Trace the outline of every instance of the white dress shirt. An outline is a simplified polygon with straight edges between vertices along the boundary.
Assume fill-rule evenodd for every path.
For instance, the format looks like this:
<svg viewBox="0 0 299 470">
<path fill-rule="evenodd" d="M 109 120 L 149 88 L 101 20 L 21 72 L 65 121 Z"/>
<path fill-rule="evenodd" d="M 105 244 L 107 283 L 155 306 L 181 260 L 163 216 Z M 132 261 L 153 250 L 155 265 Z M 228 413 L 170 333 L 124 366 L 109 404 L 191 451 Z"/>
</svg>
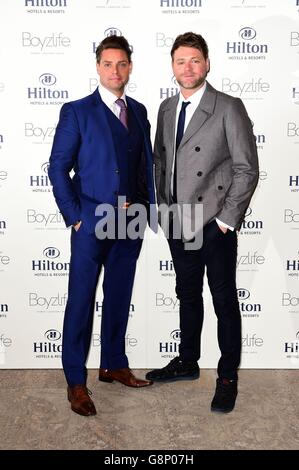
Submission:
<svg viewBox="0 0 299 470">
<path fill-rule="evenodd" d="M 121 109 L 119 105 L 114 102 L 119 98 L 116 95 L 111 92 L 100 83 L 99 82 L 98 89 L 102 100 L 106 105 L 116 116 L 119 119 Z M 126 97 L 124 93 L 119 99 L 123 99 L 127 107 Z"/>
</svg>

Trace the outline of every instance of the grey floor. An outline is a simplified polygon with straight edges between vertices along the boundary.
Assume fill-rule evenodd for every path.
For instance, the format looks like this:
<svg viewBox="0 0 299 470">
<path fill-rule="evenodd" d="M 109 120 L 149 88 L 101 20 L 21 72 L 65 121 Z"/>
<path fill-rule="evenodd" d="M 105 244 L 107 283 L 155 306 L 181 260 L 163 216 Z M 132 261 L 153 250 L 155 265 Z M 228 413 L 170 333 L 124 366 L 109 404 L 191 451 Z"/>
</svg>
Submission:
<svg viewBox="0 0 299 470">
<path fill-rule="evenodd" d="M 225 415 L 210 413 L 210 402 L 214 392 L 215 382 L 215 370 L 202 370 L 200 380 L 165 384 L 156 384 L 148 388 L 136 390 L 117 383 L 107 383 L 97 382 L 97 370 L 89 370 L 88 386 L 92 391 L 94 400 L 98 413 L 96 417 L 81 417 L 71 411 L 66 396 L 66 388 L 63 373 L 59 370 L 0 370 L 0 449 L 36 450 L 40 449 L 117 450 L 172 450 L 231 449 L 236 450 L 271 449 L 299 450 L 299 409 L 298 398 L 299 370 L 241 370 L 239 376 L 239 394 L 235 409 L 232 413 Z M 143 377 L 146 371 L 135 371 L 138 376 Z"/>
</svg>

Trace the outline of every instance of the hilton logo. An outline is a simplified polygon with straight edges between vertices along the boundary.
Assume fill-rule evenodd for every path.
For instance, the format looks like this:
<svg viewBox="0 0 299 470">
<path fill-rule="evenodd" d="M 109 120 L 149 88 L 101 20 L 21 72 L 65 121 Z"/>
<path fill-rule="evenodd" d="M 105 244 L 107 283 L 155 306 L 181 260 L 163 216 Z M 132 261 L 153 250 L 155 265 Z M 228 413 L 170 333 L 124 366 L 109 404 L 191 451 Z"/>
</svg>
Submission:
<svg viewBox="0 0 299 470">
<path fill-rule="evenodd" d="M 293 176 L 289 176 L 289 183 L 290 191 L 293 192 L 298 192 L 299 190 L 299 175 L 291 175 Z"/>
<path fill-rule="evenodd" d="M 174 9 L 186 8 L 187 9 L 194 9 L 199 8 L 203 5 L 201 0 L 160 0 L 160 6 L 161 8 Z M 166 10 L 162 12 L 166 13 L 168 11 Z M 188 11 L 189 10 L 184 11 L 187 13 Z"/>
<path fill-rule="evenodd" d="M 253 303 L 245 302 L 243 301 L 249 299 L 251 294 L 249 290 L 242 288 L 237 289 L 237 294 L 240 302 L 239 303 L 240 310 L 242 314 L 243 317 L 251 318 L 255 317 L 259 317 L 259 313 L 261 312 L 261 304 L 257 303 Z"/>
<path fill-rule="evenodd" d="M 161 276 L 166 277 L 171 277 L 175 276 L 174 268 L 172 260 L 160 260 L 159 263 L 159 270 L 161 274 Z"/>
<path fill-rule="evenodd" d="M 293 103 L 298 105 L 299 103 L 299 91 L 298 87 L 293 87 L 292 90 L 292 95 Z"/>
<path fill-rule="evenodd" d="M 27 13 L 38 14 L 64 14 L 66 10 L 67 6 L 67 0 L 25 0 L 25 7 L 27 7 Z"/>
<path fill-rule="evenodd" d="M 167 354 L 172 353 L 170 354 L 177 353 L 178 353 L 179 349 L 180 337 L 180 333 L 181 333 L 179 329 L 175 329 L 170 333 L 170 337 L 171 341 L 164 342 L 160 342 L 159 345 L 159 352 L 165 354 L 167 355 L 162 356 L 163 357 L 169 357 Z"/>
<path fill-rule="evenodd" d="M 35 353 L 50 354 L 57 353 L 61 353 L 62 349 L 62 345 L 61 342 L 57 343 L 57 341 L 61 340 L 61 334 L 58 330 L 52 329 L 50 329 L 45 332 L 44 336 L 47 341 L 41 342 L 34 342 L 33 345 L 33 352 Z M 59 356 L 50 356 L 53 357 L 61 357 Z M 36 356 L 39 357 L 46 357 L 44 356 Z M 47 358 L 50 357 L 48 354 Z"/>
<path fill-rule="evenodd" d="M 284 352 L 287 353 L 298 353 L 299 351 L 299 330 L 296 334 L 296 337 L 294 341 L 288 342 L 285 343 Z M 290 357 L 292 356 L 288 356 L 286 357 Z"/>
<path fill-rule="evenodd" d="M 54 105 L 63 104 L 65 100 L 69 100 L 69 93 L 67 90 L 55 89 L 53 88 L 57 81 L 56 76 L 50 73 L 45 73 L 39 76 L 39 81 L 42 86 L 36 87 L 27 87 L 27 97 L 31 104 L 48 105 Z M 48 101 L 40 101 L 42 100 L 50 100 Z"/>
<path fill-rule="evenodd" d="M 232 59 L 245 60 L 249 60 L 263 59 L 267 56 L 263 55 L 268 53 L 268 45 L 264 44 L 259 44 L 250 42 L 255 39 L 257 35 L 256 30 L 250 27 L 243 27 L 239 32 L 239 36 L 242 41 L 232 42 L 227 42 L 226 49 L 226 54 L 233 54 L 228 58 Z"/>
<path fill-rule="evenodd" d="M 240 230 L 240 234 L 243 235 L 260 235 L 262 230 L 263 230 L 263 221 L 261 220 L 253 220 L 248 218 L 252 215 L 252 209 L 248 208 L 246 212 L 245 217 L 241 225 Z"/>
<path fill-rule="evenodd" d="M 288 276 L 291 277 L 298 277 L 299 275 L 299 259 L 292 259 L 294 260 L 289 259 L 287 260 L 286 261 L 286 271 L 288 272 Z"/>
<path fill-rule="evenodd" d="M 48 172 L 49 162 L 46 162 L 41 165 L 41 171 L 45 174 L 37 175 L 30 175 L 29 180 L 29 184 L 32 189 L 33 192 L 39 192 L 37 193 L 45 192 L 49 192 L 53 191 L 50 189 L 52 186 L 50 180 L 48 176 Z"/>
<path fill-rule="evenodd" d="M 176 95 L 179 93 L 179 89 L 178 84 L 174 76 L 172 76 L 171 81 L 171 85 L 170 87 L 166 87 L 160 88 L 160 100 L 164 100 L 165 99 Z"/>
<path fill-rule="evenodd" d="M 68 275 L 69 267 L 70 263 L 57 262 L 56 259 L 60 256 L 60 252 L 57 248 L 53 247 L 47 247 L 43 252 L 43 254 L 47 259 L 32 260 L 32 269 L 35 273 L 35 276 L 64 276 Z"/>
</svg>

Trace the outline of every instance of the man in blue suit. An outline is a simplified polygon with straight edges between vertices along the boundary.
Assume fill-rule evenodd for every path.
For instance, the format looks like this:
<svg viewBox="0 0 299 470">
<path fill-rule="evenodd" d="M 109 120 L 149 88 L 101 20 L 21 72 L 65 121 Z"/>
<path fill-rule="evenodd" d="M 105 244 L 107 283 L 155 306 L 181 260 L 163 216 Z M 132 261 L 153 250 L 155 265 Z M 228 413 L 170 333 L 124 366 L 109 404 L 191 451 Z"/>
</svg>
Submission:
<svg viewBox="0 0 299 470">
<path fill-rule="evenodd" d="M 123 94 L 132 69 L 130 46 L 124 37 L 110 36 L 102 41 L 96 49 L 97 71 L 100 79 L 99 86 L 91 95 L 63 105 L 57 127 L 50 159 L 49 174 L 55 198 L 67 226 L 72 226 L 71 241 L 71 256 L 68 299 L 65 313 L 63 331 L 62 362 L 68 386 L 68 397 L 73 411 L 85 416 L 96 415 L 96 410 L 86 385 L 87 375 L 86 364 L 91 338 L 96 288 L 102 265 L 104 267 L 102 319 L 101 332 L 101 361 L 98 380 L 105 382 L 117 381 L 127 386 L 140 387 L 151 385 L 152 381 L 137 379 L 130 370 L 125 352 L 125 337 L 137 259 L 141 250 L 142 238 L 99 237 L 95 230 L 99 219 L 95 214 L 104 204 L 115 209 L 114 222 L 118 227 L 120 220 L 120 211 L 126 211 L 133 203 L 154 204 L 153 162 L 150 138 L 150 127 L 145 106 Z"/>
</svg>

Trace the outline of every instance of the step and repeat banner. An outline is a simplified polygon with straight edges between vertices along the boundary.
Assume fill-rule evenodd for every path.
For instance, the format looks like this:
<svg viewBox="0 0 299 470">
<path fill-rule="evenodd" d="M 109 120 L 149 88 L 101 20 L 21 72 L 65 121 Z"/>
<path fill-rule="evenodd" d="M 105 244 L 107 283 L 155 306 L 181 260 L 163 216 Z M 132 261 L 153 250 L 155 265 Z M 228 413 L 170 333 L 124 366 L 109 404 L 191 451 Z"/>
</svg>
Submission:
<svg viewBox="0 0 299 470">
<path fill-rule="evenodd" d="M 154 140 L 158 107 L 162 100 L 177 93 L 178 88 L 171 69 L 170 50 L 176 35 L 189 31 L 202 34 L 209 44 L 211 64 L 209 82 L 219 90 L 242 99 L 253 123 L 257 144 L 261 171 L 258 186 L 239 234 L 237 283 L 243 326 L 243 345 L 242 368 L 299 368 L 299 164 L 299 0 L 0 0 L 0 368 L 60 368 L 63 313 L 67 299 L 70 230 L 66 228 L 55 204 L 47 171 L 53 136 L 62 104 L 92 93 L 96 87 L 95 48 L 104 37 L 111 34 L 125 35 L 133 49 L 133 71 L 126 93 L 147 106 Z M 131 367 L 144 368 L 163 366 L 177 354 L 180 337 L 178 315 L 179 303 L 175 295 L 175 275 L 167 243 L 162 234 L 147 233 L 138 265 L 126 339 L 126 347 Z M 215 316 L 206 282 L 204 297 L 206 306 L 200 367 L 215 368 L 219 357 Z M 102 291 L 100 278 L 95 305 L 94 325 L 88 367 L 99 367 Z"/>
</svg>

